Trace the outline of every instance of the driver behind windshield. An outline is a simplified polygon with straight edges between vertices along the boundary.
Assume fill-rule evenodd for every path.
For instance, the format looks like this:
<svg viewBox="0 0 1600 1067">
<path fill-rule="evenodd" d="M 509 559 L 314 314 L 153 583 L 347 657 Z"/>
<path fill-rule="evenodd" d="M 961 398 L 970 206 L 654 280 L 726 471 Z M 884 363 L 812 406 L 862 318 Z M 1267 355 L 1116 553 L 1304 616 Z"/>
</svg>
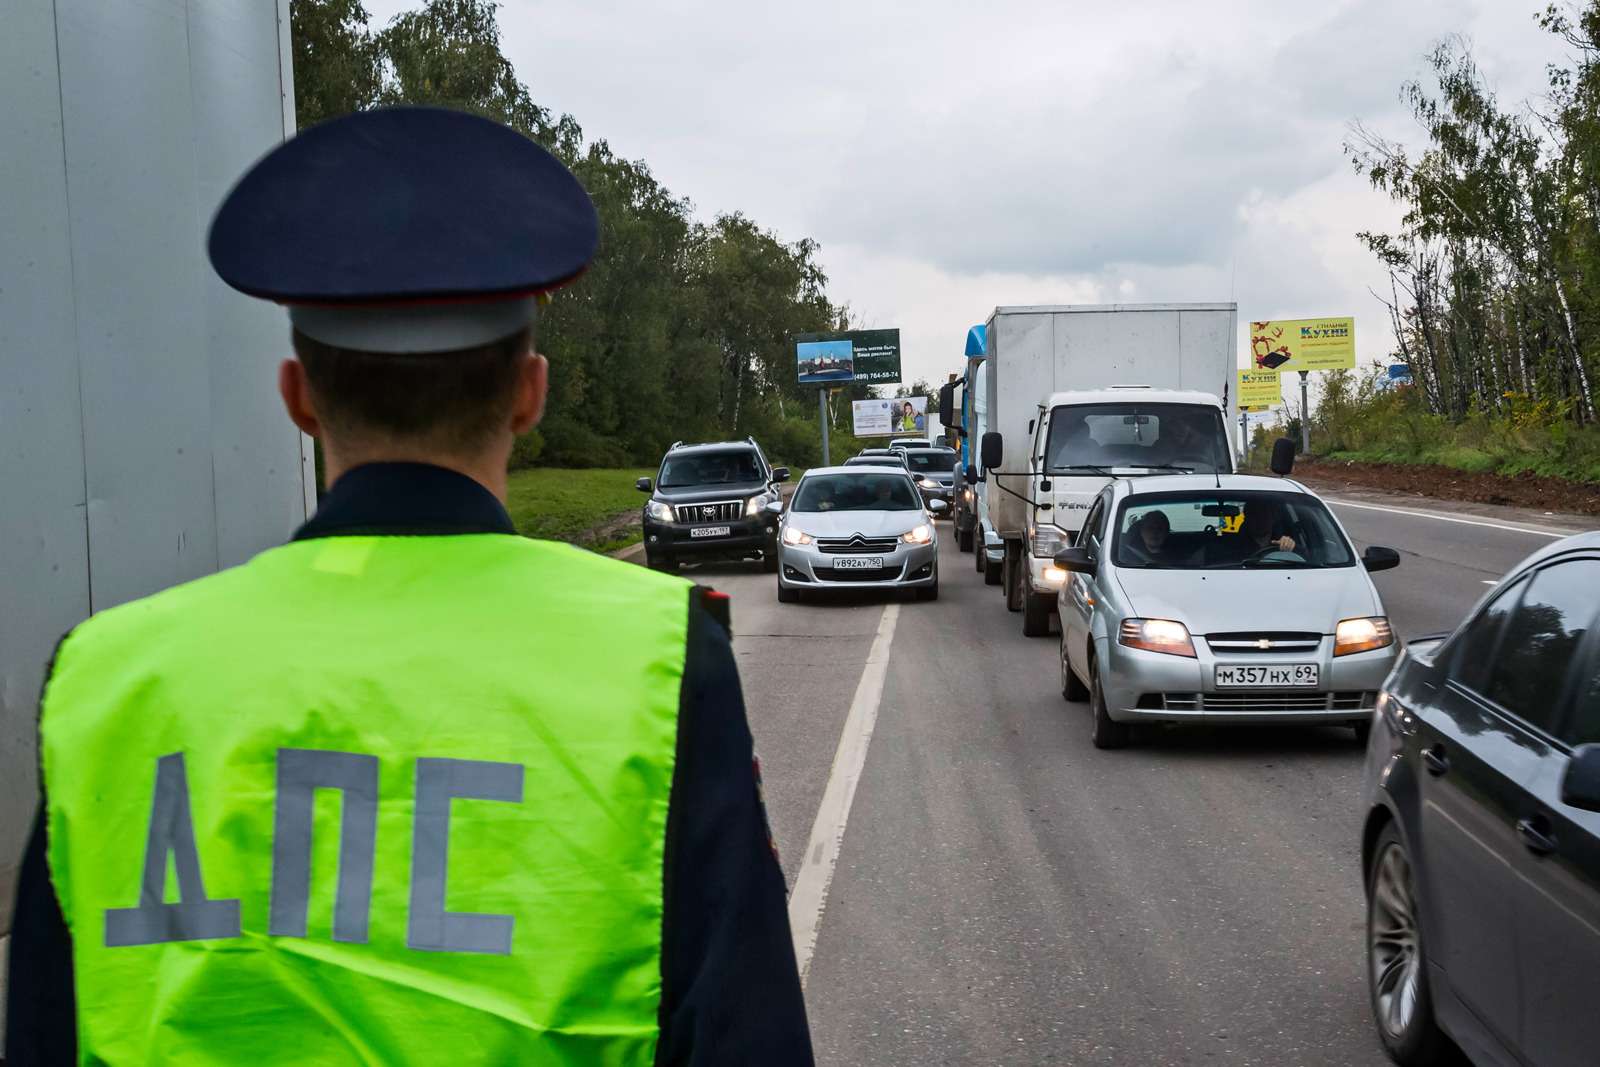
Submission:
<svg viewBox="0 0 1600 1067">
<path fill-rule="evenodd" d="M 1283 532 L 1284 524 L 1281 508 L 1275 500 L 1254 500 L 1246 503 L 1242 525 L 1237 533 L 1218 540 L 1215 550 L 1207 554 L 1215 562 L 1238 562 L 1273 552 L 1293 552 L 1297 544 L 1294 538 Z"/>
<path fill-rule="evenodd" d="M 1187 415 L 1173 415 L 1167 417 L 1162 424 L 1162 433 L 1155 450 L 1158 464 L 1185 467 L 1202 467 L 1208 470 L 1215 469 L 1214 441 L 1197 426 L 1195 418 Z"/>
</svg>

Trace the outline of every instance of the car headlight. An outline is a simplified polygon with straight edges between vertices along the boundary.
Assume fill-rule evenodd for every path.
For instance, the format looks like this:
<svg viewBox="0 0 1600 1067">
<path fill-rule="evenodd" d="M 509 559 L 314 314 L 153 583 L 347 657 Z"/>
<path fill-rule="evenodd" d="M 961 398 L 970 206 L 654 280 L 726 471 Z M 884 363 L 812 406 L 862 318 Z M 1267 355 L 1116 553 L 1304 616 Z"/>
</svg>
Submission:
<svg viewBox="0 0 1600 1067">
<path fill-rule="evenodd" d="M 1394 639 L 1391 626 L 1385 617 L 1372 617 L 1341 620 L 1336 629 L 1334 653 L 1336 657 L 1384 648 L 1392 644 Z"/>
<path fill-rule="evenodd" d="M 759 494 L 748 499 L 744 511 L 745 517 L 753 517 L 759 515 L 767 502 L 768 498 L 766 494 Z"/>
<path fill-rule="evenodd" d="M 1060 551 L 1070 546 L 1070 540 L 1065 531 L 1053 526 L 1039 526 L 1035 530 L 1030 540 L 1032 556 L 1051 559 Z"/>
<path fill-rule="evenodd" d="M 651 500 L 646 504 L 646 513 L 649 518 L 663 522 L 675 522 L 675 514 L 672 506 L 661 501 Z"/>
<path fill-rule="evenodd" d="M 933 479 L 925 477 L 918 477 L 917 482 L 918 486 L 924 489 L 937 489 L 940 487 L 938 482 Z"/>
<path fill-rule="evenodd" d="M 793 546 L 812 544 L 814 540 L 812 536 L 793 526 L 785 526 L 782 531 L 782 540 L 785 544 Z"/>
<path fill-rule="evenodd" d="M 1192 658 L 1197 657 L 1189 631 L 1183 623 L 1171 620 L 1131 618 L 1122 621 L 1119 633 L 1119 643 L 1129 647 Z"/>
<path fill-rule="evenodd" d="M 905 542 L 910 544 L 925 545 L 930 543 L 932 539 L 932 529 L 926 524 L 920 524 L 902 535 L 901 539 Z"/>
</svg>

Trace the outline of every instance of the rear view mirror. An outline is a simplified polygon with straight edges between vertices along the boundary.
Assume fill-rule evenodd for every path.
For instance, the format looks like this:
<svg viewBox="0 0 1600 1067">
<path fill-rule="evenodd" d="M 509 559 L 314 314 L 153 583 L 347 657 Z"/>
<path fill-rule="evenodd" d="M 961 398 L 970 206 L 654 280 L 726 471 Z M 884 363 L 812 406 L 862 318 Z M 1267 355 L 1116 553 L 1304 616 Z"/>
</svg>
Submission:
<svg viewBox="0 0 1600 1067">
<path fill-rule="evenodd" d="M 948 507 L 945 501 L 938 499 L 928 500 L 927 507 L 929 511 L 936 514 L 944 512 Z"/>
<path fill-rule="evenodd" d="M 651 478 L 643 477 L 636 480 L 636 487 L 639 491 L 648 493 L 653 491 L 653 483 Z"/>
<path fill-rule="evenodd" d="M 1237 505 L 1219 505 L 1204 505 L 1201 510 L 1203 516 L 1209 518 L 1226 518 L 1230 519 L 1238 517 L 1242 512 Z"/>
<path fill-rule="evenodd" d="M 1562 782 L 1561 800 L 1564 805 L 1590 811 L 1600 811 L 1600 744 L 1589 743 L 1578 746 L 1572 753 Z"/>
<path fill-rule="evenodd" d="M 773 479 L 778 482 L 787 482 L 790 478 L 790 470 L 786 467 L 778 467 L 773 469 Z"/>
<path fill-rule="evenodd" d="M 1002 466 L 1003 450 L 1003 435 L 998 432 L 992 431 L 984 434 L 981 443 L 981 462 L 985 470 L 997 469 Z"/>
<path fill-rule="evenodd" d="M 1067 547 L 1056 553 L 1053 559 L 1055 565 L 1067 571 L 1090 574 L 1094 574 L 1096 570 L 1096 563 L 1084 547 Z"/>
<path fill-rule="evenodd" d="M 1374 572 L 1392 569 L 1400 564 L 1400 556 L 1398 552 L 1391 548 L 1380 546 L 1369 546 L 1363 555 L 1361 561 L 1367 572 Z"/>
<path fill-rule="evenodd" d="M 766 503 L 763 507 L 764 511 L 771 515 L 777 516 L 782 514 L 784 507 L 782 500 L 776 500 Z"/>
<path fill-rule="evenodd" d="M 1294 465 L 1296 449 L 1294 443 L 1290 438 L 1281 437 L 1274 444 L 1270 464 L 1270 468 L 1274 474 L 1281 476 L 1288 476 L 1292 471 Z"/>
</svg>

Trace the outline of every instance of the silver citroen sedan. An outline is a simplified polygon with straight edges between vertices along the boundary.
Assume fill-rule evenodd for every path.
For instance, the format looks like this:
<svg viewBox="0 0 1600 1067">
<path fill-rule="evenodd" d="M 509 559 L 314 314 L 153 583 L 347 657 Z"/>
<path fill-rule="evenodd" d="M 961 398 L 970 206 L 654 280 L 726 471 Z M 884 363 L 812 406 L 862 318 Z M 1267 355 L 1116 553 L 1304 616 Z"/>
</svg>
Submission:
<svg viewBox="0 0 1600 1067">
<path fill-rule="evenodd" d="M 1115 481 L 1093 503 L 1075 544 L 1056 555 L 1055 564 L 1071 574 L 1059 590 L 1061 690 L 1068 701 L 1089 700 L 1096 747 L 1117 748 L 1129 742 L 1131 724 L 1139 722 L 1295 722 L 1348 724 L 1365 740 L 1380 687 L 1400 652 L 1369 572 L 1393 568 L 1400 560 L 1393 549 L 1371 547 L 1359 558 L 1338 521 L 1315 494 L 1294 481 L 1267 477 L 1194 475 Z"/>
<path fill-rule="evenodd" d="M 812 469 L 801 478 L 787 508 L 783 508 L 779 534 L 778 600 L 795 603 L 806 594 L 829 589 L 857 588 L 910 589 L 923 601 L 938 598 L 938 540 L 931 517 L 945 506 L 937 500 L 925 505 L 909 472 L 902 466 L 853 466 Z"/>
</svg>

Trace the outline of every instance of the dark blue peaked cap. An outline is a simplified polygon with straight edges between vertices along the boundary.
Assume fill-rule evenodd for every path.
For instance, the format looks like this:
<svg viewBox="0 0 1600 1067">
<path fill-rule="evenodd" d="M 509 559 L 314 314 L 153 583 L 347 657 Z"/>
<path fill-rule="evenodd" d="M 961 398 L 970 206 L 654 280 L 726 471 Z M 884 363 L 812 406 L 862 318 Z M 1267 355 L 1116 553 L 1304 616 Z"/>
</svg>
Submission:
<svg viewBox="0 0 1600 1067">
<path fill-rule="evenodd" d="M 217 212 L 209 236 L 209 258 L 221 279 L 243 293 L 288 305 L 296 328 L 326 343 L 378 352 L 442 351 L 479 345 L 514 333 L 533 320 L 538 295 L 571 282 L 584 270 L 596 251 L 599 224 L 592 202 L 573 174 L 545 149 L 505 125 L 461 111 L 403 107 L 355 113 L 305 130 L 264 156 L 236 185 Z"/>
</svg>

